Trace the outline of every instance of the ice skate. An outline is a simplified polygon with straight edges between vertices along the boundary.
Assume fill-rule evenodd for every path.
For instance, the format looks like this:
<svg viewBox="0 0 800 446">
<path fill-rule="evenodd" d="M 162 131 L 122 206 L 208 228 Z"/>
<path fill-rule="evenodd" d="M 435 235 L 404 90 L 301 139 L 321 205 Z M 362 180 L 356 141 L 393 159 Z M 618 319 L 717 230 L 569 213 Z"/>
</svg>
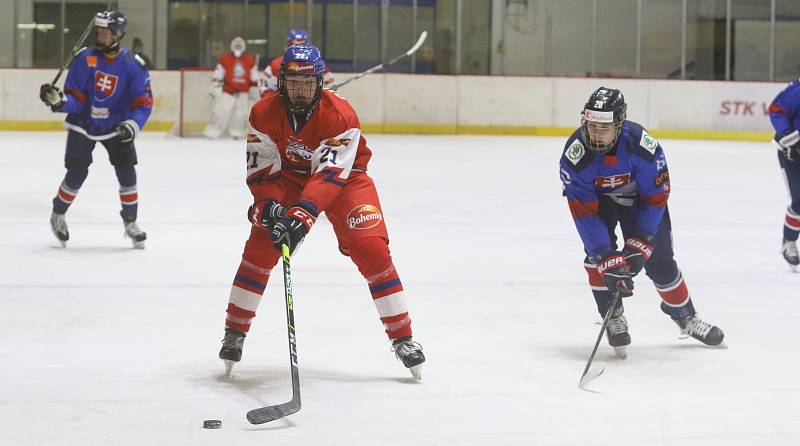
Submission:
<svg viewBox="0 0 800 446">
<path fill-rule="evenodd" d="M 609 345 L 613 347 L 616 356 L 622 359 L 627 358 L 626 346 L 630 344 L 631 340 L 628 330 L 628 326 L 627 321 L 624 315 L 620 313 L 618 316 L 609 318 L 608 324 L 606 327 L 606 332 Z"/>
<path fill-rule="evenodd" d="M 135 220 L 127 221 L 123 215 L 124 231 L 124 237 L 131 239 L 134 248 L 141 249 L 145 249 L 145 241 L 147 237 L 146 233 L 139 228 Z"/>
<path fill-rule="evenodd" d="M 800 255 L 795 241 L 784 240 L 782 245 L 781 252 L 784 259 L 788 262 L 790 266 L 793 271 L 797 271 L 797 265 L 800 264 Z"/>
<path fill-rule="evenodd" d="M 233 365 L 241 360 L 243 345 L 246 334 L 230 328 L 226 328 L 224 338 L 222 342 L 223 345 L 219 353 L 219 358 L 224 362 L 226 369 L 226 377 L 230 377 L 232 371 Z"/>
<path fill-rule="evenodd" d="M 709 346 L 717 346 L 723 342 L 724 334 L 721 329 L 700 319 L 696 315 L 692 317 L 684 320 L 673 319 L 680 328 L 681 330 L 681 338 L 685 338 L 690 336 Z"/>
<path fill-rule="evenodd" d="M 425 360 L 421 345 L 417 342 L 413 340 L 411 336 L 396 339 L 393 341 L 392 350 L 395 354 L 397 359 L 410 371 L 414 379 L 421 381 L 422 377 L 421 368 Z"/>
<path fill-rule="evenodd" d="M 69 234 L 67 225 L 65 219 L 65 214 L 58 214 L 52 211 L 50 219 L 51 229 L 56 238 L 58 239 L 62 247 L 66 247 L 66 243 L 69 239 Z"/>
</svg>

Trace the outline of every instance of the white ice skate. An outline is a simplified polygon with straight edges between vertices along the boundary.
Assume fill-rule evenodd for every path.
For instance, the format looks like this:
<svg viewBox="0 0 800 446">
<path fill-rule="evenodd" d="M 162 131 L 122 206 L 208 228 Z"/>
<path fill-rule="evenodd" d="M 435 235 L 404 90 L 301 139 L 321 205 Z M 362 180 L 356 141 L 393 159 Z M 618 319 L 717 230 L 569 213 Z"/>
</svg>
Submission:
<svg viewBox="0 0 800 446">
<path fill-rule="evenodd" d="M 58 239 L 62 247 L 66 247 L 66 243 L 69 239 L 69 234 L 67 225 L 65 219 L 65 214 L 58 214 L 52 211 L 50 219 L 51 229 L 56 238 Z"/>
<path fill-rule="evenodd" d="M 613 348 L 616 356 L 624 360 L 627 357 L 626 346 L 630 344 L 631 340 L 628 330 L 628 326 L 627 321 L 624 315 L 620 314 L 619 316 L 609 318 L 606 330 L 607 336 L 609 343 Z"/>
</svg>

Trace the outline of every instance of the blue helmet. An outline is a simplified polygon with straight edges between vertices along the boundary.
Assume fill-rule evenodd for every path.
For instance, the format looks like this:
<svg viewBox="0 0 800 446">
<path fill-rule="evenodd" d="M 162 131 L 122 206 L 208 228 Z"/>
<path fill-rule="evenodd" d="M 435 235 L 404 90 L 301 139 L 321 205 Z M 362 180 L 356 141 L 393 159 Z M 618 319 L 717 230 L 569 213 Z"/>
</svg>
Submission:
<svg viewBox="0 0 800 446">
<path fill-rule="evenodd" d="M 95 28 L 107 28 L 113 33 L 114 42 L 107 47 L 102 47 L 101 49 L 107 52 L 116 50 L 119 46 L 119 42 L 124 36 L 126 32 L 127 18 L 123 13 L 118 11 L 106 10 L 95 14 L 94 21 Z"/>
<path fill-rule="evenodd" d="M 307 45 L 309 40 L 308 33 L 304 29 L 298 28 L 293 28 L 288 32 L 287 37 L 287 45 L 290 46 L 298 44 L 303 45 Z M 301 43 L 295 43 L 296 39 L 302 41 Z"/>
<path fill-rule="evenodd" d="M 303 113 L 307 112 L 314 107 L 321 96 L 325 67 L 325 63 L 318 49 L 312 45 L 296 45 L 288 47 L 283 57 L 280 68 L 280 72 L 278 80 L 278 92 L 282 97 L 287 108 L 294 113 Z M 287 88 L 287 77 L 311 77 L 315 78 L 316 89 L 313 99 L 307 103 L 294 103 L 290 98 Z"/>
</svg>

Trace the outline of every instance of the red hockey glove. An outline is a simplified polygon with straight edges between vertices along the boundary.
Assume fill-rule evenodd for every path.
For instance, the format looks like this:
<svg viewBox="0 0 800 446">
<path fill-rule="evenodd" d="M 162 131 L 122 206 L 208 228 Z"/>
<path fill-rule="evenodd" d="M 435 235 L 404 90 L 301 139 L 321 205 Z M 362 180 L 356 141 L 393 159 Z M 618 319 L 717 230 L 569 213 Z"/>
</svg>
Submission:
<svg viewBox="0 0 800 446">
<path fill-rule="evenodd" d="M 276 218 L 271 235 L 271 240 L 280 251 L 282 243 L 287 243 L 292 254 L 301 243 L 317 219 L 318 212 L 312 203 L 302 201 L 291 207 L 284 213 Z"/>
<path fill-rule="evenodd" d="M 624 256 L 619 252 L 613 251 L 601 256 L 597 256 L 596 261 L 598 273 L 602 276 L 610 292 L 617 292 L 623 297 L 627 297 L 632 296 L 633 286 L 632 276 Z"/>
<path fill-rule="evenodd" d="M 645 264 L 653 254 L 654 250 L 651 244 L 653 237 L 651 236 L 644 236 L 640 237 L 635 236 L 628 238 L 625 242 L 625 246 L 621 253 L 624 256 L 632 275 L 635 276 L 642 270 Z"/>
</svg>

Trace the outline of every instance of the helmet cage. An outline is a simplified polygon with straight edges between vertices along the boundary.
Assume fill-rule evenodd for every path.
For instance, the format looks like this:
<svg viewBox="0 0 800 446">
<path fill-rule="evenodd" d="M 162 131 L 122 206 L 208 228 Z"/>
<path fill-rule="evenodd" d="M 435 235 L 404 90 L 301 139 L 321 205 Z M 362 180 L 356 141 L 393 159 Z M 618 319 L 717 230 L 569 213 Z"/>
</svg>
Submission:
<svg viewBox="0 0 800 446">
<path fill-rule="evenodd" d="M 609 152 L 616 146 L 626 117 L 627 105 L 621 92 L 604 88 L 600 88 L 590 97 L 582 113 L 581 126 L 581 135 L 586 147 L 594 153 L 601 154 Z M 597 127 L 613 126 L 613 138 L 608 142 L 604 142 L 591 138 L 590 125 L 596 131 L 601 130 Z"/>
</svg>

